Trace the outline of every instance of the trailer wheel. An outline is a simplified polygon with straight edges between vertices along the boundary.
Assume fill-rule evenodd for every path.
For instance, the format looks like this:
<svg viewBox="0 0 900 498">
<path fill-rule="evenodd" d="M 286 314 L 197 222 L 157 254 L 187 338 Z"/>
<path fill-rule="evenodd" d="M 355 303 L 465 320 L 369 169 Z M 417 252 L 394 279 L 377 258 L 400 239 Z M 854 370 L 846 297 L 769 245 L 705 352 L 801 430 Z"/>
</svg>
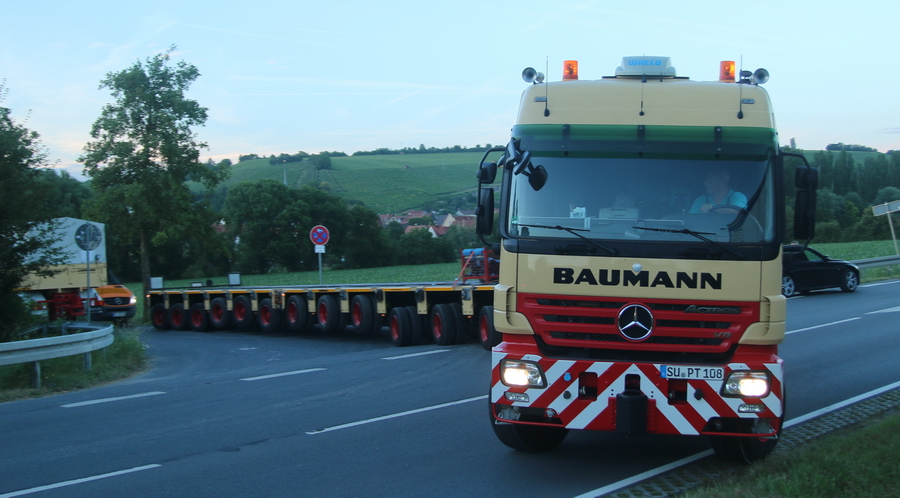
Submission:
<svg viewBox="0 0 900 498">
<path fill-rule="evenodd" d="M 232 317 L 235 325 L 239 328 L 250 328 L 254 323 L 256 318 L 251 306 L 250 299 L 247 295 L 240 295 L 234 298 L 233 303 Z"/>
<path fill-rule="evenodd" d="M 156 303 L 151 309 L 150 314 L 153 327 L 159 330 L 166 330 L 170 328 L 168 321 L 167 312 L 164 303 Z"/>
<path fill-rule="evenodd" d="M 479 312 L 478 319 L 478 330 L 479 340 L 483 348 L 489 351 L 501 342 L 501 335 L 494 327 L 493 306 L 483 306 Z"/>
<path fill-rule="evenodd" d="M 231 313 L 227 308 L 227 303 L 224 297 L 217 297 L 211 301 L 209 313 L 209 321 L 214 328 L 221 330 L 231 327 L 232 321 Z"/>
<path fill-rule="evenodd" d="M 457 327 L 455 318 L 449 306 L 445 304 L 437 304 L 432 308 L 431 319 L 431 332 L 436 344 L 444 346 L 451 345 L 455 342 Z"/>
<path fill-rule="evenodd" d="M 292 295 L 288 300 L 286 311 L 286 319 L 289 330 L 297 332 L 307 331 L 309 325 L 310 312 L 309 314 L 306 300 L 297 295 Z"/>
<path fill-rule="evenodd" d="M 190 327 L 195 331 L 202 332 L 209 330 L 210 326 L 210 322 L 208 314 L 205 309 L 203 303 L 196 303 L 190 307 L 189 314 Z"/>
<path fill-rule="evenodd" d="M 342 321 L 341 316 L 340 306 L 337 300 L 333 294 L 324 294 L 319 297 L 317 308 L 317 312 L 318 322 L 323 332 L 331 333 L 337 331 L 340 327 Z"/>
<path fill-rule="evenodd" d="M 466 316 L 462 312 L 462 307 L 460 303 L 449 303 L 447 306 L 455 321 L 455 344 L 466 344 L 470 331 L 470 323 Z"/>
<path fill-rule="evenodd" d="M 412 336 L 410 344 L 417 344 L 422 343 L 425 338 L 425 331 L 427 319 L 427 315 L 425 316 L 419 315 L 416 306 L 407 306 L 406 309 L 410 317 Z"/>
<path fill-rule="evenodd" d="M 170 327 L 174 330 L 187 330 L 191 326 L 186 312 L 182 303 L 177 303 L 170 306 L 168 313 L 168 320 Z"/>
<path fill-rule="evenodd" d="M 282 311 L 275 308 L 270 298 L 266 298 L 261 301 L 259 305 L 258 315 L 258 319 L 261 330 L 266 333 L 276 331 L 281 327 L 282 319 Z"/>
<path fill-rule="evenodd" d="M 351 300 L 350 313 L 350 321 L 355 332 L 363 334 L 373 333 L 376 331 L 374 327 L 376 316 L 376 311 L 375 304 L 370 295 L 358 294 Z"/>
<path fill-rule="evenodd" d="M 493 403 L 489 403 L 491 424 L 495 434 L 502 443 L 511 448 L 521 451 L 535 453 L 549 451 L 561 444 L 568 434 L 568 429 L 561 427 L 554 427 L 506 423 L 498 421 L 495 415 Z"/>
<path fill-rule="evenodd" d="M 403 347 L 408 346 L 412 343 L 413 335 L 413 331 L 412 320 L 408 310 L 403 307 L 395 307 L 391 309 L 389 323 L 391 338 L 394 345 L 398 347 Z"/>
</svg>

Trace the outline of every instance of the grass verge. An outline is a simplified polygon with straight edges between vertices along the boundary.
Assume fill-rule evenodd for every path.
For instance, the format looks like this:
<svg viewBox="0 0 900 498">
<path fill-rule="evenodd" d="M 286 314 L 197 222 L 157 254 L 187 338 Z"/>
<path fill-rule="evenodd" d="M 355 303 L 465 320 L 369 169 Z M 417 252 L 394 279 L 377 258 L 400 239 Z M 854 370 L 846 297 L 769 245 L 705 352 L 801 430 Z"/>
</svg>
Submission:
<svg viewBox="0 0 900 498">
<path fill-rule="evenodd" d="M 837 497 L 841 496 L 868 497 L 900 496 L 900 465 L 897 458 L 900 453 L 900 414 L 894 413 L 886 416 L 877 417 L 840 430 L 785 452 L 776 452 L 763 461 L 743 469 L 738 469 L 726 479 L 679 495 L 690 498 L 718 498 L 744 496 L 765 497 Z"/>
<path fill-rule="evenodd" d="M 147 365 L 145 346 L 140 339 L 138 330 L 133 328 L 114 330 L 115 341 L 106 348 L 91 353 L 92 370 L 84 370 L 84 359 L 82 354 L 41 361 L 42 387 L 38 389 L 33 389 L 33 363 L 10 365 L 0 367 L 0 402 L 44 396 L 73 390 L 82 389 L 123 379 L 144 371 Z"/>
</svg>

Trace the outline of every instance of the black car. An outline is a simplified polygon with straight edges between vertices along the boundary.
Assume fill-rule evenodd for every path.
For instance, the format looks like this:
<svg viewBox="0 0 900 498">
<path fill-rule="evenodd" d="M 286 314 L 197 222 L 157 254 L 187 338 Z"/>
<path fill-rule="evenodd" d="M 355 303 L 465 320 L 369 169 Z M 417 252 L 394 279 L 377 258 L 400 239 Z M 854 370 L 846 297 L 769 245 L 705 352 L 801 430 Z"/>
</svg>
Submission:
<svg viewBox="0 0 900 498">
<path fill-rule="evenodd" d="M 782 291 L 785 296 L 789 297 L 797 293 L 804 293 L 814 290 L 838 287 L 844 292 L 854 292 L 859 284 L 859 267 L 847 261 L 832 259 L 811 248 L 798 245 L 783 246 L 783 268 Z"/>
</svg>

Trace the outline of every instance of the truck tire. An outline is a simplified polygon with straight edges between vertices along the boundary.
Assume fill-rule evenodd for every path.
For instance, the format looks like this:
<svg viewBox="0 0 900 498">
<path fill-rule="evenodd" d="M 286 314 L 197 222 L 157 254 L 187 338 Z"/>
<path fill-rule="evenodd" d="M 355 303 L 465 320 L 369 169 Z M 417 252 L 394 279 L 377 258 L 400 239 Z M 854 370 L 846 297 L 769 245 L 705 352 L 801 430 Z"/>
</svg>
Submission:
<svg viewBox="0 0 900 498">
<path fill-rule="evenodd" d="M 262 331 L 267 333 L 276 331 L 281 327 L 282 321 L 282 311 L 275 308 L 270 298 L 265 298 L 260 303 L 257 315 L 260 327 Z"/>
<path fill-rule="evenodd" d="M 407 306 L 406 309 L 410 317 L 412 338 L 410 344 L 412 345 L 424 342 L 427 318 L 427 316 L 419 315 L 416 306 Z"/>
<path fill-rule="evenodd" d="M 295 332 L 302 332 L 307 331 L 310 325 L 310 314 L 307 307 L 307 300 L 298 295 L 292 295 L 288 300 L 287 307 L 285 311 L 285 316 L 288 329 Z"/>
<path fill-rule="evenodd" d="M 548 451 L 557 447 L 567 437 L 568 429 L 561 427 L 552 427 L 504 423 L 497 420 L 495 416 L 493 403 L 489 401 L 489 407 L 491 424 L 495 434 L 502 443 L 511 448 L 521 451 L 535 453 Z"/>
<path fill-rule="evenodd" d="M 493 306 L 483 306 L 480 310 L 478 316 L 478 331 L 479 341 L 484 349 L 489 351 L 501 342 L 501 335 L 494 327 Z"/>
<path fill-rule="evenodd" d="M 187 330 L 190 326 L 189 318 L 187 312 L 186 312 L 182 303 L 178 303 L 171 305 L 168 311 L 168 321 L 172 330 Z"/>
<path fill-rule="evenodd" d="M 225 297 L 217 297 L 212 300 L 210 304 L 209 317 L 209 321 L 214 328 L 219 330 L 231 328 L 232 323 L 232 318 L 231 313 L 227 308 L 227 303 Z"/>
<path fill-rule="evenodd" d="M 404 347 L 408 346 L 412 343 L 413 335 L 413 327 L 411 317 L 408 310 L 403 307 L 395 307 L 391 309 L 389 317 L 389 323 L 391 338 L 394 345 L 398 347 Z"/>
<path fill-rule="evenodd" d="M 167 311 L 163 303 L 156 303 L 150 310 L 151 321 L 154 328 L 158 330 L 168 330 L 170 327 L 168 321 Z"/>
<path fill-rule="evenodd" d="M 455 344 L 465 344 L 468 339 L 470 331 L 470 322 L 462 312 L 462 307 L 460 303 L 449 303 L 447 305 L 454 319 L 456 327 L 455 328 Z"/>
<path fill-rule="evenodd" d="M 334 294 L 324 294 L 319 297 L 317 307 L 317 316 L 319 325 L 323 332 L 332 333 L 336 331 L 340 328 L 342 320 L 339 302 Z"/>
<path fill-rule="evenodd" d="M 193 330 L 199 332 L 204 332 L 210 329 L 210 322 L 208 314 L 204 307 L 203 303 L 196 303 L 190 307 L 189 316 L 190 325 Z"/>
<path fill-rule="evenodd" d="M 249 296 L 245 295 L 238 295 L 233 300 L 233 304 L 232 315 L 235 326 L 239 328 L 250 328 L 255 322 L 256 315 L 252 310 Z"/>
<path fill-rule="evenodd" d="M 443 346 L 455 344 L 456 336 L 457 327 L 455 318 L 449 306 L 445 304 L 437 304 L 432 308 L 431 319 L 431 333 L 435 343 Z"/>
<path fill-rule="evenodd" d="M 374 325 L 377 317 L 375 304 L 371 296 L 364 294 L 358 294 L 353 297 L 350 307 L 350 323 L 356 333 L 365 334 L 375 333 Z"/>
</svg>

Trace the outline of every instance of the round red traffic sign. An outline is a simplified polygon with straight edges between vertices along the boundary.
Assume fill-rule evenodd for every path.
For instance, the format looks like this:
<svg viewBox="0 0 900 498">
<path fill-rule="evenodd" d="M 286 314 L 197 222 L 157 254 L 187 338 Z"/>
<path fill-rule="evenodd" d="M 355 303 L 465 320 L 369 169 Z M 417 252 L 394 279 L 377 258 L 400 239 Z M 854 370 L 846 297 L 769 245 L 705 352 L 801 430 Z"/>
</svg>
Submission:
<svg viewBox="0 0 900 498">
<path fill-rule="evenodd" d="M 328 243 L 329 237 L 329 232 L 327 228 L 321 225 L 317 225 L 311 229 L 310 234 L 310 238 L 313 243 L 317 245 L 324 245 Z"/>
</svg>

